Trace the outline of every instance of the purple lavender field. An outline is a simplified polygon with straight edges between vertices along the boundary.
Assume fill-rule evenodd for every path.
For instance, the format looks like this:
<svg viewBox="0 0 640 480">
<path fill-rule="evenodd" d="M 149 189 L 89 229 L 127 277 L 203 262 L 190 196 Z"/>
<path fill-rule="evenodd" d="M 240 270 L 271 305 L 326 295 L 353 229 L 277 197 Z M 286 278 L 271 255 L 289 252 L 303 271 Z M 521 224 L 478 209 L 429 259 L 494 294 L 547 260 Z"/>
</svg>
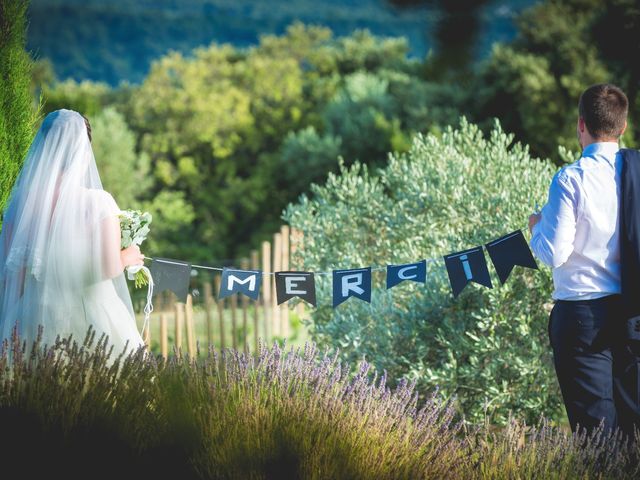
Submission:
<svg viewBox="0 0 640 480">
<path fill-rule="evenodd" d="M 4 458 L 13 459 L 26 477 L 41 473 L 64 473 L 69 478 L 82 477 L 100 465 L 98 476 L 135 475 L 163 478 L 175 474 L 183 478 L 378 478 L 382 479 L 465 478 L 637 478 L 639 446 L 615 437 L 572 435 L 548 425 L 544 419 L 534 428 L 513 419 L 504 429 L 493 430 L 487 425 L 470 425 L 457 415 L 455 399 L 442 399 L 436 390 L 423 399 L 414 392 L 414 386 L 403 381 L 393 391 L 386 386 L 387 379 L 362 362 L 356 369 L 318 351 L 311 343 L 299 349 L 262 346 L 255 357 L 227 349 L 222 353 L 212 350 L 206 358 L 196 361 L 177 354 L 166 361 L 142 351 L 120 358 L 108 351 L 106 342 L 89 334 L 83 344 L 63 339 L 53 346 L 36 348 L 29 354 L 16 338 L 11 346 L 5 343 L 0 361 L 0 408 Z"/>
</svg>

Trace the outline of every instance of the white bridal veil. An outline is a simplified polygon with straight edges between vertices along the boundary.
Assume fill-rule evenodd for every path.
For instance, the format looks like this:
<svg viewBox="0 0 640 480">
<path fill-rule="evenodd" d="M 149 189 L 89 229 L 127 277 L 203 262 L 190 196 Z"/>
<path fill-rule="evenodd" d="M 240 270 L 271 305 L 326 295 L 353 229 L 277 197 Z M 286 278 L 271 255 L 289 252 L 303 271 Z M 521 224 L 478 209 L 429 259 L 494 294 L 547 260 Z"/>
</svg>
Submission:
<svg viewBox="0 0 640 480">
<path fill-rule="evenodd" d="M 102 188 L 84 119 L 79 113 L 68 110 L 58 110 L 47 115 L 33 141 L 9 198 L 0 235 L 0 340 L 9 339 L 15 326 L 20 337 L 29 345 L 36 339 L 39 324 L 43 326 L 43 342 L 51 346 L 57 335 L 65 337 L 71 334 L 75 340 L 82 342 L 91 324 L 98 335 L 107 334 L 117 353 L 121 352 L 127 340 L 133 349 L 143 343 L 136 327 L 134 313 L 120 258 L 120 230 L 117 215 L 120 211 L 112 196 Z"/>
</svg>

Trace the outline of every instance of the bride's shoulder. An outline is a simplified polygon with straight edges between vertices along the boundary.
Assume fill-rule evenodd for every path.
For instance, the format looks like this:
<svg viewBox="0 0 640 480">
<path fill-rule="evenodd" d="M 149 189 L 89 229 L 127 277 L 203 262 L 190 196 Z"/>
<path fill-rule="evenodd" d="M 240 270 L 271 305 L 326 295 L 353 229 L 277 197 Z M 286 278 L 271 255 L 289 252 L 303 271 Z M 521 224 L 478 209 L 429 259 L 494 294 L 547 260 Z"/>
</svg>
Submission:
<svg viewBox="0 0 640 480">
<path fill-rule="evenodd" d="M 99 201 L 106 202 L 110 202 L 108 203 L 114 202 L 115 204 L 115 200 L 113 197 L 108 191 L 102 189 L 88 188 L 85 191 L 87 195 L 91 198 L 91 200 L 99 202 Z"/>
<path fill-rule="evenodd" d="M 102 214 L 101 216 L 110 215 L 118 215 L 121 211 L 112 195 L 108 192 L 104 190 L 100 189 L 88 189 L 88 193 L 92 199 L 98 207 Z"/>
</svg>

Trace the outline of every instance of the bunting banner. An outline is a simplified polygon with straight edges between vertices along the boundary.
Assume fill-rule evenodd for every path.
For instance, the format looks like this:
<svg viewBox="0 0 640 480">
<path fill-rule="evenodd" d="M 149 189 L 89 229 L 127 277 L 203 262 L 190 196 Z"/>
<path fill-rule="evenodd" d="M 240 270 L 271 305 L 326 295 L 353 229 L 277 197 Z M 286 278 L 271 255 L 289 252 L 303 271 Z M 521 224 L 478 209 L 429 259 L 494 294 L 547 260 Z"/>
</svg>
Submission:
<svg viewBox="0 0 640 480">
<path fill-rule="evenodd" d="M 165 290 L 172 290 L 176 295 L 179 302 L 186 302 L 188 293 L 191 269 L 190 264 L 178 260 L 158 258 L 153 258 L 150 268 L 151 277 L 153 278 L 154 287 L 154 292 L 157 294 Z"/>
<path fill-rule="evenodd" d="M 469 282 L 474 282 L 489 288 L 493 287 L 484 252 L 485 247 L 502 285 L 506 282 L 515 266 L 539 269 L 521 229 L 480 246 L 443 256 L 454 299 L 460 294 Z M 333 308 L 337 307 L 352 297 L 371 303 L 372 288 L 372 266 L 362 268 L 334 270 L 330 272 L 287 271 L 267 272 L 263 275 L 275 275 L 276 300 L 279 305 L 295 297 L 300 298 L 313 306 L 317 306 L 315 275 L 332 275 Z M 150 270 L 155 284 L 154 289 L 157 294 L 165 290 L 172 290 L 181 302 L 185 302 L 187 298 L 191 268 L 201 268 L 222 271 L 222 276 L 218 298 L 222 299 L 237 293 L 245 295 L 254 300 L 258 299 L 263 272 L 256 270 L 244 270 L 225 267 L 221 268 L 194 265 L 180 260 L 153 258 Z M 426 283 L 428 263 L 437 261 L 432 258 L 413 263 L 401 264 L 389 264 L 384 267 L 375 267 L 375 270 L 386 270 L 386 288 L 390 289 L 407 280 L 419 283 Z"/>
<path fill-rule="evenodd" d="M 426 260 L 422 260 L 422 261 L 415 263 L 399 265 L 387 265 L 387 275 L 386 288 L 389 289 L 406 280 L 410 280 L 415 282 L 424 283 L 426 282 Z"/>
<path fill-rule="evenodd" d="M 298 297 L 316 307 L 316 300 L 315 277 L 312 272 L 287 271 L 285 272 L 275 272 L 275 280 L 277 303 L 279 305 L 294 297 Z"/>
<path fill-rule="evenodd" d="M 486 248 L 502 284 L 506 282 L 515 265 L 538 270 L 538 266 L 524 237 L 522 231 L 518 230 L 486 244 Z"/>
<path fill-rule="evenodd" d="M 333 270 L 333 307 L 336 307 L 351 297 L 355 297 L 367 302 L 371 303 L 371 267 L 366 268 L 339 270 Z"/>
<path fill-rule="evenodd" d="M 262 276 L 262 272 L 250 270 L 239 270 L 228 268 L 223 268 L 219 294 L 218 298 L 222 299 L 237 293 L 243 294 L 257 301 L 259 294 L 259 290 Z"/>
<path fill-rule="evenodd" d="M 457 297 L 467 284 L 472 281 L 485 286 L 489 288 L 493 288 L 485 257 L 481 246 L 444 256 L 444 258 L 454 297 Z"/>
</svg>

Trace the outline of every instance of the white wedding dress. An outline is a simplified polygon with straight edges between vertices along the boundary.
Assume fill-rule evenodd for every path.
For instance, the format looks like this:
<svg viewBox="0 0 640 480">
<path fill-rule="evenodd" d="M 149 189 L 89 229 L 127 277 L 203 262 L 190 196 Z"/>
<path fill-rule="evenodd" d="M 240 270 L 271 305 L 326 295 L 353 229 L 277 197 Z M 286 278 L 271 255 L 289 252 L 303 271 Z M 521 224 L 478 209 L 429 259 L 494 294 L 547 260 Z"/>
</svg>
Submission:
<svg viewBox="0 0 640 480">
<path fill-rule="evenodd" d="M 105 334 L 115 351 L 112 360 L 118 353 L 135 351 L 144 344 L 135 322 L 135 316 L 120 259 L 120 230 L 117 216 L 120 210 L 112 196 L 102 188 L 83 117 L 75 111 L 59 110 L 47 115 L 31 146 L 9 199 L 0 236 L 0 341 L 10 340 L 15 328 L 21 340 L 31 346 L 42 326 L 42 344 L 52 345 L 57 337 L 71 337 L 82 344 L 91 325 L 96 333 L 96 340 Z"/>
</svg>

